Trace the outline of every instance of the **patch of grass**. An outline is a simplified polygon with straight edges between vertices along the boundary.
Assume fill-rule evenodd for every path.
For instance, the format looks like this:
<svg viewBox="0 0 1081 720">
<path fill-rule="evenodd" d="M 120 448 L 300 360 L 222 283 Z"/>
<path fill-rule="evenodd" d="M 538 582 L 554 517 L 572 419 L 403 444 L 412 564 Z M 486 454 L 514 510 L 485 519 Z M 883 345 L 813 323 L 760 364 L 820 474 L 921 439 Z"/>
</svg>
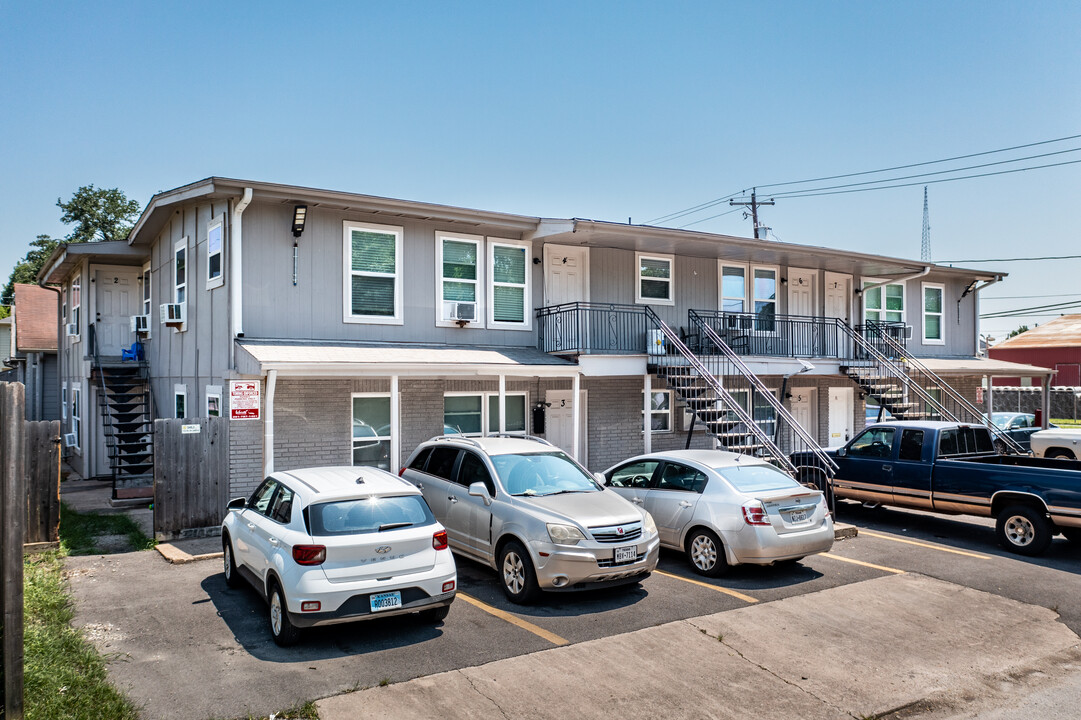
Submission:
<svg viewBox="0 0 1081 720">
<path fill-rule="evenodd" d="M 1057 419 L 1051 418 L 1050 422 L 1061 427 L 1070 427 L 1077 428 L 1081 427 L 1081 420 L 1076 419 L 1064 418 Z"/>
<path fill-rule="evenodd" d="M 391 683 L 390 682 L 389 678 L 383 678 L 379 683 L 379 687 L 383 687 L 387 686 Z"/>
<path fill-rule="evenodd" d="M 59 534 L 61 546 L 68 555 L 85 555 L 100 552 L 95 543 L 100 535 L 124 535 L 132 549 L 139 550 L 150 548 L 155 544 L 129 516 L 122 514 L 109 514 L 79 513 L 61 502 Z"/>
<path fill-rule="evenodd" d="M 317 711 L 314 700 L 280 711 L 273 713 L 268 716 L 257 716 L 249 714 L 242 719 L 235 720 L 319 720 Z"/>
<path fill-rule="evenodd" d="M 70 624 L 74 614 L 71 598 L 66 589 L 63 574 L 63 551 L 51 551 L 26 556 L 24 560 L 25 622 L 24 660 L 25 684 L 24 697 L 27 720 L 138 720 L 138 711 L 134 704 L 108 683 L 105 661 L 93 646 Z"/>
</svg>

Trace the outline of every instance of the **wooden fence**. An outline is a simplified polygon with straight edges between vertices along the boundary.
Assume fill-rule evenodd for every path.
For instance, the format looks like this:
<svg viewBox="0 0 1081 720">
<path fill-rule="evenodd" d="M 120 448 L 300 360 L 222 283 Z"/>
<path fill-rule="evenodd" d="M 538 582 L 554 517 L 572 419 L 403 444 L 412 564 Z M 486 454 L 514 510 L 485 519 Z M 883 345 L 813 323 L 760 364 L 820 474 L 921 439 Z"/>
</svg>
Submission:
<svg viewBox="0 0 1081 720">
<path fill-rule="evenodd" d="M 57 543 L 58 539 L 60 500 L 59 492 L 61 455 L 60 448 L 60 421 L 38 421 L 25 423 L 27 514 L 25 540 L 26 544 Z"/>
<path fill-rule="evenodd" d="M 212 534 L 217 532 L 223 519 L 228 498 L 229 464 L 226 419 L 221 417 L 195 419 L 160 419 L 154 421 L 154 531 L 156 539 L 163 540 Z"/>
<path fill-rule="evenodd" d="M 24 717 L 23 678 L 23 550 L 27 505 L 26 482 L 26 452 L 25 387 L 17 383 L 0 383 L 0 572 L 4 586 L 0 590 L 0 613 L 3 625 L 2 652 L 3 682 L 1 699 L 5 720 L 20 720 Z"/>
</svg>

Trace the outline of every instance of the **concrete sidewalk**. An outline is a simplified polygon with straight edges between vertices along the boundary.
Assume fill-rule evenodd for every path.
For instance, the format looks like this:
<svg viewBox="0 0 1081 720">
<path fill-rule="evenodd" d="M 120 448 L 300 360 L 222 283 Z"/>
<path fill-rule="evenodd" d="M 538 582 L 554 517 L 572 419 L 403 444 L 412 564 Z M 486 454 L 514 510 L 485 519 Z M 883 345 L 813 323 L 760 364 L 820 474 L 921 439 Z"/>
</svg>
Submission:
<svg viewBox="0 0 1081 720">
<path fill-rule="evenodd" d="M 325 699 L 317 703 L 320 720 L 353 720 L 359 718 L 607 718 L 611 717 L 684 718 L 736 718 L 759 717 L 844 718 L 878 717 L 901 709 L 895 717 L 946 716 L 977 701 L 986 708 L 1015 701 L 1018 683 L 1038 678 L 1047 683 L 1076 681 L 1081 661 L 1081 641 L 1049 610 L 919 575 L 905 573 L 555 649 Z"/>
</svg>

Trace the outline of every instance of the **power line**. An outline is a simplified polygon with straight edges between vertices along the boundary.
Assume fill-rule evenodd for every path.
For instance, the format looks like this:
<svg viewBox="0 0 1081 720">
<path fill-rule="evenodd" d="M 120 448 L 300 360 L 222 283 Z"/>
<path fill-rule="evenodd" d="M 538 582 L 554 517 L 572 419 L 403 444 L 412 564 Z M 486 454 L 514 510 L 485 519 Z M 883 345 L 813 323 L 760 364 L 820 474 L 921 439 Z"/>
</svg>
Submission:
<svg viewBox="0 0 1081 720">
<path fill-rule="evenodd" d="M 1014 258 L 978 259 L 956 260 L 945 260 L 935 261 L 936 264 L 963 263 L 979 263 L 1002 262 L 1041 261 L 1052 260 L 1075 259 L 1081 258 L 1081 255 L 1067 255 L 1063 256 L 1024 257 Z"/>
<path fill-rule="evenodd" d="M 745 192 L 741 190 L 717 199 L 706 202 L 684 210 L 675 212 L 646 221 L 644 224 L 649 225 L 658 222 L 673 220 L 679 217 L 710 207 L 720 204 L 727 200 Z"/>
<path fill-rule="evenodd" d="M 738 207 L 734 209 L 729 211 L 728 211 L 686 224 L 678 227 L 677 229 L 684 229 L 693 225 L 699 224 L 706 221 L 727 215 L 737 212 L 743 209 Z"/>
<path fill-rule="evenodd" d="M 1052 293 L 1050 294 L 1029 295 L 1015 296 L 999 296 L 991 297 L 981 296 L 981 301 L 1012 299 L 1028 299 L 1035 298 L 1058 297 L 1081 297 L 1081 293 L 1068 294 L 1056 293 Z M 970 261 L 958 261 L 961 262 L 972 262 Z"/>
<path fill-rule="evenodd" d="M 1047 311 L 1056 312 L 1077 307 L 1081 307 L 1081 301 L 1074 301 L 1050 305 L 1029 307 L 983 314 L 980 315 L 981 318 L 992 318 L 1021 317 L 1042 311 Z"/>
</svg>

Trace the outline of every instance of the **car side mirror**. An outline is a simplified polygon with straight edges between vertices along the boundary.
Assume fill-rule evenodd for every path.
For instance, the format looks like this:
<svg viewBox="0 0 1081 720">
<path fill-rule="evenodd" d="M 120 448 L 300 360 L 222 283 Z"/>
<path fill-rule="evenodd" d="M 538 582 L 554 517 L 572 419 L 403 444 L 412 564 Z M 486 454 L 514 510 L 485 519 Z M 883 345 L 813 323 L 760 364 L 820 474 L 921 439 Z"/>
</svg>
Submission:
<svg viewBox="0 0 1081 720">
<path fill-rule="evenodd" d="M 227 506 L 227 510 L 240 510 L 246 507 L 247 500 L 243 497 L 238 497 L 240 498 L 235 498 L 229 501 Z"/>
<path fill-rule="evenodd" d="M 845 447 L 841 447 L 836 451 L 836 455 L 839 457 L 843 457 L 847 454 L 846 449 Z"/>
<path fill-rule="evenodd" d="M 486 486 L 483 482 L 474 482 L 468 488 L 468 495 L 479 497 L 484 501 L 485 505 L 491 505 L 493 499 Z"/>
<path fill-rule="evenodd" d="M 593 472 L 593 478 L 603 487 L 609 485 L 609 481 L 603 473 L 599 472 Z"/>
</svg>

